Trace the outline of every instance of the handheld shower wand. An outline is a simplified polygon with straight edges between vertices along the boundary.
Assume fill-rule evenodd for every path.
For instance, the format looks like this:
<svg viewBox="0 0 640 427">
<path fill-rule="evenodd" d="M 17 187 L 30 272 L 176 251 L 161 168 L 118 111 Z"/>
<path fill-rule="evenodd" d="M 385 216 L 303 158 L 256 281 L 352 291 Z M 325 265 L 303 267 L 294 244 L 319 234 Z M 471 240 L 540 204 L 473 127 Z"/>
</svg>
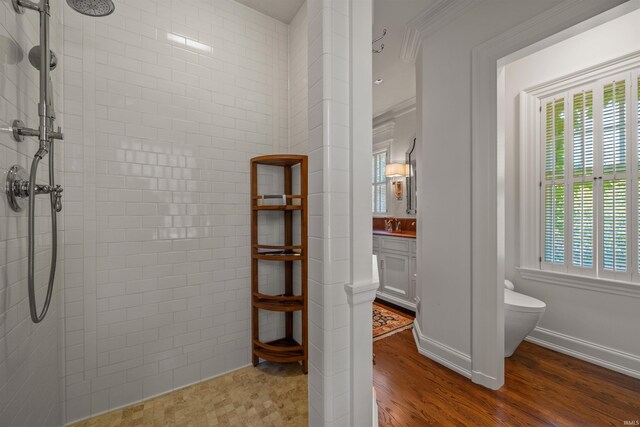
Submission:
<svg viewBox="0 0 640 427">
<path fill-rule="evenodd" d="M 14 10 L 21 15 L 27 9 L 37 11 L 40 16 L 40 45 L 33 48 L 29 54 L 29 61 L 40 73 L 40 100 L 38 105 L 39 125 L 37 129 L 28 128 L 19 119 L 13 122 L 12 131 L 14 139 L 19 143 L 26 137 L 38 137 L 39 147 L 34 157 L 29 175 L 20 165 L 13 165 L 7 173 L 6 192 L 10 207 L 18 213 L 24 209 L 25 201 L 28 200 L 28 291 L 31 317 L 34 323 L 39 323 L 45 318 L 51 302 L 56 271 L 57 257 L 57 215 L 62 209 L 62 187 L 55 184 L 54 142 L 64 138 L 60 128 L 55 132 L 54 125 L 56 117 L 53 100 L 53 89 L 50 73 L 57 65 L 57 58 L 51 50 L 49 41 L 50 7 L 49 0 L 42 0 L 38 3 L 28 0 L 12 0 Z M 41 194 L 49 194 L 52 230 L 52 252 L 47 291 L 44 304 L 40 312 L 37 311 L 35 292 L 35 197 Z M 82 14 L 95 17 L 110 15 L 116 8 L 111 0 L 66 0 L 70 7 Z M 49 154 L 49 185 L 36 185 L 37 172 L 40 161 Z"/>
</svg>

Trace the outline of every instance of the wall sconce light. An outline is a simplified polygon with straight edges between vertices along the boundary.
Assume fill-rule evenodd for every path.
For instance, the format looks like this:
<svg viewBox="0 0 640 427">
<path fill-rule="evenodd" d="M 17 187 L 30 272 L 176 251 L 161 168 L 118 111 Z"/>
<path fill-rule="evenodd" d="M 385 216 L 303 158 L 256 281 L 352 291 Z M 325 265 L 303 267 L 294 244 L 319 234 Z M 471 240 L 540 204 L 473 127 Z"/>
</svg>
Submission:
<svg viewBox="0 0 640 427">
<path fill-rule="evenodd" d="M 393 163 L 385 166 L 385 176 L 388 178 L 392 178 L 392 185 L 393 193 L 397 200 L 402 200 L 403 196 L 403 180 L 396 179 L 406 177 L 409 173 L 409 164 Z"/>
</svg>

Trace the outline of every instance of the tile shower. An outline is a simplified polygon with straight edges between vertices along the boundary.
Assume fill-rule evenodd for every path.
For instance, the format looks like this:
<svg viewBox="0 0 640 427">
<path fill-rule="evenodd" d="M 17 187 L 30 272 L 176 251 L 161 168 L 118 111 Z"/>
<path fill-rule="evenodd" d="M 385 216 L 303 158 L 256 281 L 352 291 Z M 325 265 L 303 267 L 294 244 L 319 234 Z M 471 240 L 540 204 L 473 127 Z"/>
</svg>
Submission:
<svg viewBox="0 0 640 427">
<path fill-rule="evenodd" d="M 26 216 L 10 212 L 3 197 L 0 207 L 0 417 L 12 424 L 61 425 L 177 388 L 249 364 L 249 158 L 263 154 L 306 150 L 306 79 L 291 70 L 306 70 L 306 10 L 304 6 L 288 26 L 231 1 L 119 0 L 114 15 L 98 20 L 83 17 L 69 10 L 62 1 L 53 1 L 52 49 L 59 55 L 61 66 L 52 74 L 57 92 L 58 118 L 66 136 L 57 153 L 57 180 L 65 186 L 56 291 L 49 316 L 37 327 L 30 322 L 26 294 Z M 34 124 L 37 119 L 37 73 L 21 56 L 37 43 L 37 21 L 35 15 L 15 15 L 9 2 L 0 3 L 0 39 L 3 56 L 0 119 L 6 128 L 15 117 Z M 4 133 L 0 137 L 0 168 L 3 172 L 15 162 L 27 167 L 36 145 L 28 141 L 19 145 Z M 39 205 L 36 230 L 42 251 L 38 252 L 39 283 L 43 283 L 48 265 L 48 211 Z M 267 184 L 276 182 L 278 177 L 266 177 Z M 26 399 L 37 403 L 38 407 L 25 405 Z"/>
</svg>

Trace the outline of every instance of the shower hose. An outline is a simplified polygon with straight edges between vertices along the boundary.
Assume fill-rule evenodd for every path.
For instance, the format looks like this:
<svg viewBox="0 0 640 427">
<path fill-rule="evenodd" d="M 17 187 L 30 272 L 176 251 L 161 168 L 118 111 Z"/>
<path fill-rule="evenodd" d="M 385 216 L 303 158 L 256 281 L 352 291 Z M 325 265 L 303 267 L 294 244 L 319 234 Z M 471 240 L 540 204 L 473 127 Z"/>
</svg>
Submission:
<svg viewBox="0 0 640 427">
<path fill-rule="evenodd" d="M 28 193 L 29 200 L 28 205 L 28 289 L 31 318 L 34 323 L 40 323 L 45 317 L 49 308 L 52 296 L 56 270 L 57 256 L 57 212 L 60 212 L 62 207 L 58 194 L 55 190 L 54 175 L 54 147 L 53 140 L 49 141 L 49 186 L 41 187 L 35 185 L 39 163 L 47 153 L 46 149 L 40 148 L 35 155 L 31 166 Z M 36 192 L 41 193 L 49 193 L 52 231 L 52 238 L 51 243 L 52 247 L 51 258 L 51 262 L 46 299 L 39 315 L 36 307 L 35 284 L 35 206 Z"/>
</svg>

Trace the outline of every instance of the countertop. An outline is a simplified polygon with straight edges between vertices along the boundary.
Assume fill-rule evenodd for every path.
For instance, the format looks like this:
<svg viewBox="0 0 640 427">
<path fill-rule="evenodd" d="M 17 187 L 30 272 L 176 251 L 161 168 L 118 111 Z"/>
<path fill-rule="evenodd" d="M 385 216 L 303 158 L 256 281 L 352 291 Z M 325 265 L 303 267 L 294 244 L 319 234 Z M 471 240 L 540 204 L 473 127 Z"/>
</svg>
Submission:
<svg viewBox="0 0 640 427">
<path fill-rule="evenodd" d="M 416 237 L 416 232 L 414 231 L 389 232 L 384 230 L 378 230 L 374 229 L 373 232 L 374 235 L 387 236 L 394 237 L 411 238 L 415 239 Z"/>
</svg>

